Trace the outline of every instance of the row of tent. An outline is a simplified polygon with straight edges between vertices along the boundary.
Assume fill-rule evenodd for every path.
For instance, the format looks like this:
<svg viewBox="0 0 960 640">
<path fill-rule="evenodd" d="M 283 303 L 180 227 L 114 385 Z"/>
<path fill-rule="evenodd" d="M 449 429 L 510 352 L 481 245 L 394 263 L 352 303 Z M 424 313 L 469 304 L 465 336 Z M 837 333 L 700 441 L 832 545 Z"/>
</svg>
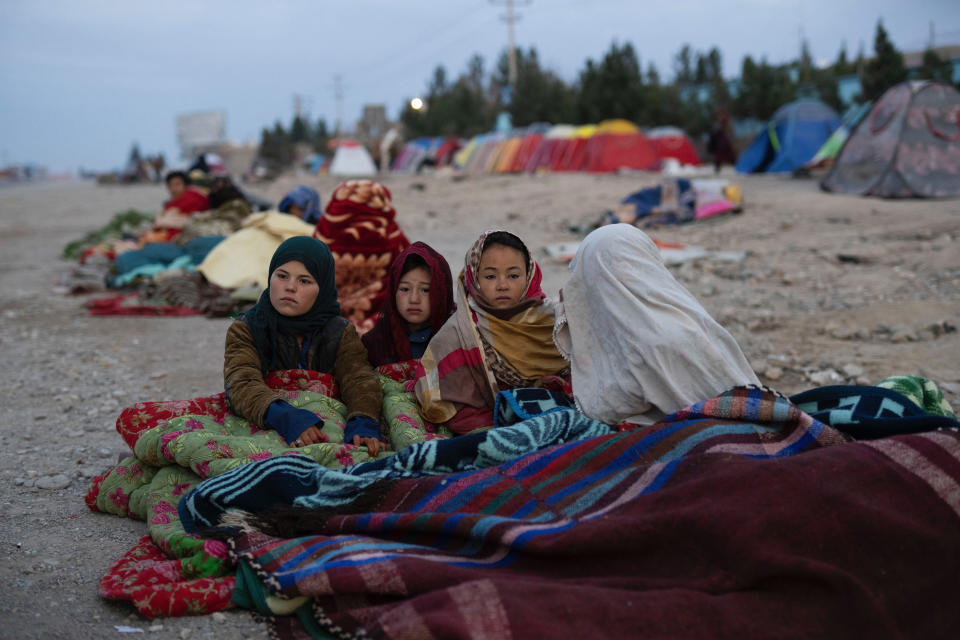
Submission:
<svg viewBox="0 0 960 640">
<path fill-rule="evenodd" d="M 684 131 L 675 127 L 663 127 L 643 131 L 633 123 L 623 120 L 608 120 L 595 125 L 580 126 L 536 124 L 507 133 L 498 132 L 481 134 L 463 143 L 457 138 L 420 138 L 407 143 L 392 165 L 392 170 L 399 173 L 413 173 L 425 164 L 437 167 L 450 166 L 467 173 L 531 173 L 541 171 L 566 171 L 611 172 L 623 169 L 644 170 L 659 170 L 668 158 L 681 165 L 700 165 L 701 161 L 693 143 Z"/>
<path fill-rule="evenodd" d="M 829 171 L 820 184 L 825 191 L 892 198 L 913 197 L 960 197 L 960 92 L 950 85 L 928 81 L 907 81 L 890 88 L 876 102 L 854 107 L 842 121 L 829 106 L 815 100 L 802 100 L 786 105 L 777 111 L 765 127 L 738 159 L 736 169 L 743 173 L 772 172 L 793 172 L 800 168 L 829 167 Z"/>
<path fill-rule="evenodd" d="M 741 173 L 783 173 L 811 167 L 831 167 L 820 186 L 829 191 L 886 197 L 960 197 L 960 92 L 950 85 L 927 81 L 908 81 L 890 88 L 877 102 L 852 109 L 843 120 L 833 109 L 816 99 L 801 99 L 781 107 L 737 159 L 736 170 Z M 463 144 L 457 137 L 416 139 L 406 145 L 391 167 L 397 173 L 413 173 L 426 163 L 436 167 L 450 166 L 465 173 L 513 173 L 547 171 L 614 172 L 622 169 L 659 170 L 668 160 L 683 165 L 700 165 L 700 159 L 690 138 L 679 128 L 665 127 L 643 131 L 626 120 L 609 120 L 596 125 L 577 126 L 538 124 L 508 133 L 482 133 Z"/>
</svg>

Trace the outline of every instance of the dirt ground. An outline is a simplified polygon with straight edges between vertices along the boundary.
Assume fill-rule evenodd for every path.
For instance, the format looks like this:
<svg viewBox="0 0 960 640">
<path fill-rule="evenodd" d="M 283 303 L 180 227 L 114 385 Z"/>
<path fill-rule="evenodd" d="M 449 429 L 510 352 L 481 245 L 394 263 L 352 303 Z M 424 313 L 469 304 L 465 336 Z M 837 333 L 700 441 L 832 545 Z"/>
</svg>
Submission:
<svg viewBox="0 0 960 640">
<path fill-rule="evenodd" d="M 90 512 L 82 502 L 90 477 L 104 471 L 126 448 L 113 426 L 120 409 L 137 401 L 188 398 L 222 391 L 222 346 L 228 319 L 88 317 L 81 297 L 64 296 L 53 289 L 56 276 L 70 266 L 58 257 L 65 243 L 105 224 L 115 212 L 129 208 L 156 211 L 165 195 L 162 186 L 98 186 L 81 182 L 0 187 L 0 363 L 10 375 L 0 410 L 0 484 L 6 488 L 0 512 L 0 638 L 85 638 L 124 637 L 117 625 L 135 628 L 154 638 L 260 638 L 267 633 L 244 610 L 196 618 L 145 620 L 128 604 L 98 598 L 98 579 L 147 531 L 144 523 Z M 647 230 L 655 239 L 726 251 L 746 251 L 741 262 L 702 260 L 673 268 L 675 273 L 739 342 L 763 381 L 787 393 L 843 382 L 872 384 L 893 373 L 919 374 L 938 382 L 955 409 L 960 403 L 960 260 L 960 201 L 890 201 L 823 194 L 811 179 L 730 176 L 742 185 L 747 203 L 742 214 L 686 226 Z M 522 236 L 542 262 L 545 292 L 555 296 L 564 279 L 566 265 L 546 259 L 541 250 L 549 244 L 579 240 L 571 230 L 593 222 L 633 190 L 656 183 L 657 176 L 600 176 L 568 174 L 539 176 L 485 176 L 457 181 L 441 176 L 388 178 L 401 226 L 411 240 L 424 240 L 439 249 L 457 272 L 469 243 L 486 227 L 504 227 Z M 317 187 L 325 202 L 336 181 L 330 178 L 289 177 L 252 189 L 274 201 L 299 182 Z"/>
</svg>

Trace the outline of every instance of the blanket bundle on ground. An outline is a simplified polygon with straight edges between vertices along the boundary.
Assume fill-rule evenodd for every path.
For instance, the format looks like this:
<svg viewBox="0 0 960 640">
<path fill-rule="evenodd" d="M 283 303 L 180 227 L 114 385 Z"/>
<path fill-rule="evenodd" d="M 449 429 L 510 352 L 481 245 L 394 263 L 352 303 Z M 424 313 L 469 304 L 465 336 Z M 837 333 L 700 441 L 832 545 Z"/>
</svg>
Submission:
<svg viewBox="0 0 960 640">
<path fill-rule="evenodd" d="M 125 315 L 148 316 L 185 316 L 202 314 L 201 311 L 188 307 L 168 303 L 167 300 L 145 297 L 135 292 L 90 300 L 84 304 L 91 315 Z"/>
<path fill-rule="evenodd" d="M 384 414 L 394 454 L 368 460 L 364 450 L 337 442 L 338 428 L 325 430 L 331 442 L 296 450 L 226 412 L 222 394 L 185 402 L 143 403 L 123 412 L 117 426 L 137 455 L 93 482 L 87 501 L 93 509 L 147 520 L 149 533 L 101 581 L 102 596 L 131 600 L 147 617 L 205 613 L 238 604 L 269 616 L 279 637 L 637 637 L 874 636 L 948 637 L 960 622 L 960 612 L 949 604 L 958 593 L 960 514 L 960 431 L 951 429 L 855 442 L 775 392 L 757 387 L 737 388 L 673 414 L 653 426 L 619 431 L 563 406 L 552 395 L 515 390 L 498 399 L 505 426 L 456 438 L 420 421 L 408 385 L 414 365 L 409 362 L 383 368 Z M 290 370 L 267 381 L 294 404 L 338 420 L 333 379 L 310 372 Z M 866 400 L 845 413 L 827 409 L 818 414 L 842 427 L 874 416 L 877 404 Z M 936 387 L 913 378 L 899 380 L 902 389 L 920 389 L 923 407 L 938 407 Z M 903 422 L 887 424 L 889 434 L 912 431 L 906 411 Z M 912 400 L 893 392 L 876 394 L 906 407 Z M 216 524 L 216 540 L 189 533 Z M 836 396 L 826 387 L 824 407 Z"/>
<path fill-rule="evenodd" d="M 84 261 L 86 257 L 96 252 L 96 247 L 125 238 L 135 238 L 151 226 L 154 214 L 131 209 L 126 211 L 115 214 L 109 222 L 99 229 L 69 243 L 63 248 L 62 257 L 67 259 Z M 100 253 L 107 253 L 106 248 Z"/>
<path fill-rule="evenodd" d="M 958 593 L 960 517 L 960 439 L 955 432 L 936 432 L 807 450 L 794 456 L 738 455 L 703 451 L 653 463 L 645 428 L 549 449 L 485 472 L 397 481 L 383 488 L 383 498 L 374 513 L 333 515 L 320 535 L 283 540 L 248 528 L 231 539 L 231 550 L 241 564 L 234 599 L 267 608 L 279 602 L 298 614 L 274 619 L 279 637 L 373 637 L 542 638 L 951 637 L 960 624 L 960 613 L 953 604 Z"/>
<path fill-rule="evenodd" d="M 654 426 L 604 434 L 533 451 L 486 468 L 450 474 L 410 477 L 410 468 L 319 472 L 308 500 L 290 501 L 311 506 L 298 521 L 287 514 L 225 517 L 233 555 L 247 568 L 239 571 L 235 600 L 252 606 L 282 604 L 299 615 L 274 621 L 280 635 L 313 628 L 337 637 L 646 637 L 732 637 L 846 634 L 863 629 L 881 636 L 914 623 L 935 635 L 958 621 L 950 606 L 931 615 L 924 595 L 902 587 L 922 575 L 955 594 L 960 505 L 955 494 L 960 475 L 960 441 L 955 434 L 942 432 L 855 444 L 771 391 L 740 387 L 670 416 Z M 520 423 L 526 428 L 539 422 L 588 420 L 574 410 L 561 410 Z M 314 527 L 314 534 L 289 537 L 291 526 Z M 353 494 L 342 480 L 349 475 L 357 482 Z M 422 472 L 430 471 L 429 456 L 421 456 Z M 485 434 L 518 432 L 518 425 Z"/>
<path fill-rule="evenodd" d="M 743 199 L 740 187 L 725 180 L 690 180 L 683 178 L 669 178 L 656 186 L 644 188 L 627 196 L 616 209 L 606 211 L 599 224 L 628 223 L 641 228 L 659 225 L 680 224 L 738 212 L 742 209 Z"/>
<path fill-rule="evenodd" d="M 329 441 L 299 449 L 288 448 L 275 432 L 258 428 L 228 412 L 222 393 L 186 401 L 140 403 L 122 412 L 116 427 L 135 454 L 92 481 L 85 502 L 93 510 L 147 521 L 149 535 L 119 561 L 101 581 L 101 596 L 129 600 L 147 617 L 207 613 L 228 607 L 233 578 L 224 544 L 187 533 L 178 519 L 178 502 L 200 481 L 251 462 L 290 455 L 299 458 L 305 456 L 326 467 L 337 468 L 370 460 L 366 448 L 342 443 L 346 409 L 336 397 L 336 383 L 331 376 L 303 370 L 273 372 L 265 381 L 293 405 L 313 411 L 325 420 L 323 432 Z M 420 421 L 412 395 L 403 390 L 403 384 L 385 376 L 381 378 L 384 389 L 383 417 L 392 450 L 412 443 L 445 436 L 443 431 Z"/>
</svg>

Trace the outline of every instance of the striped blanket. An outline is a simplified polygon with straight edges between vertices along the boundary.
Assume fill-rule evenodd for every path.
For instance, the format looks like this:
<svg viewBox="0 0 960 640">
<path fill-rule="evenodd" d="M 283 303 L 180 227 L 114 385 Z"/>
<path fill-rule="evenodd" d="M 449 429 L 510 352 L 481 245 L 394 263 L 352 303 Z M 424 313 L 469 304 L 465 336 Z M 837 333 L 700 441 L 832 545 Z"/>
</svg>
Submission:
<svg viewBox="0 0 960 640">
<path fill-rule="evenodd" d="M 231 554 L 242 564 L 233 600 L 265 610 L 299 615 L 275 618 L 275 632 L 288 637 L 311 629 L 338 637 L 447 637 L 470 638 L 572 637 L 846 637 L 851 635 L 943 637 L 960 623 L 960 612 L 946 603 L 960 592 L 960 437 L 950 430 L 854 443 L 770 391 L 739 388 L 674 414 L 656 425 L 548 447 L 484 469 L 437 476 L 382 478 L 350 501 L 337 482 L 312 497 L 314 522 L 313 534 L 290 538 L 273 517 L 229 517 Z M 531 421 L 556 419 L 560 411 Z"/>
<path fill-rule="evenodd" d="M 286 540 L 248 529 L 231 539 L 232 554 L 241 562 L 234 602 L 260 592 L 267 607 L 284 604 L 299 615 L 275 618 L 274 631 L 281 637 L 302 637 L 304 628 L 336 637 L 431 638 L 712 638 L 795 637 L 948 638 L 960 627 L 960 612 L 954 604 L 960 592 L 960 439 L 956 432 L 934 432 L 810 450 L 790 457 L 761 457 L 706 453 L 688 455 L 670 462 L 642 463 L 645 435 L 636 431 L 586 441 L 504 465 L 495 477 L 476 471 L 444 484 L 438 477 L 398 481 L 375 513 L 334 516 L 319 535 Z"/>
<path fill-rule="evenodd" d="M 450 439 L 434 439 L 410 446 L 389 457 L 336 470 L 325 467 L 305 456 L 284 456 L 240 467 L 202 484 L 188 494 L 179 504 L 180 518 L 188 532 L 193 532 L 218 524 L 225 512 L 235 509 L 260 513 L 277 506 L 297 506 L 312 510 L 348 505 L 382 481 L 491 468 L 552 445 L 586 439 L 611 433 L 614 428 L 593 420 L 572 409 L 563 409 L 507 427 L 476 432 Z"/>
</svg>

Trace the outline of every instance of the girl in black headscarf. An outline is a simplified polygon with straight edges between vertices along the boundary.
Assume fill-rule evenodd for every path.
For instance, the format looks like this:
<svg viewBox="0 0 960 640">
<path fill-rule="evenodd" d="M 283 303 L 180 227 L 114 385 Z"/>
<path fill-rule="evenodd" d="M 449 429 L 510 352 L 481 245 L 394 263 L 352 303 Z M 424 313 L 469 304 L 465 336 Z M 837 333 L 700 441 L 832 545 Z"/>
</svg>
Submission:
<svg viewBox="0 0 960 640">
<path fill-rule="evenodd" d="M 296 408 L 279 398 L 278 394 L 264 383 L 264 376 L 273 371 L 287 369 L 307 369 L 333 374 L 340 386 L 342 399 L 348 409 L 344 442 L 367 446 L 371 455 L 376 456 L 381 450 L 379 417 L 382 401 L 381 387 L 368 361 L 367 353 L 354 327 L 339 315 L 332 254 L 323 242 L 307 236 L 297 236 L 284 241 L 275 252 L 269 267 L 269 283 L 258 303 L 230 326 L 226 337 L 224 371 L 225 393 L 231 411 L 257 425 L 274 428 L 289 445 L 302 446 L 322 442 L 322 420 L 310 411 Z"/>
</svg>

